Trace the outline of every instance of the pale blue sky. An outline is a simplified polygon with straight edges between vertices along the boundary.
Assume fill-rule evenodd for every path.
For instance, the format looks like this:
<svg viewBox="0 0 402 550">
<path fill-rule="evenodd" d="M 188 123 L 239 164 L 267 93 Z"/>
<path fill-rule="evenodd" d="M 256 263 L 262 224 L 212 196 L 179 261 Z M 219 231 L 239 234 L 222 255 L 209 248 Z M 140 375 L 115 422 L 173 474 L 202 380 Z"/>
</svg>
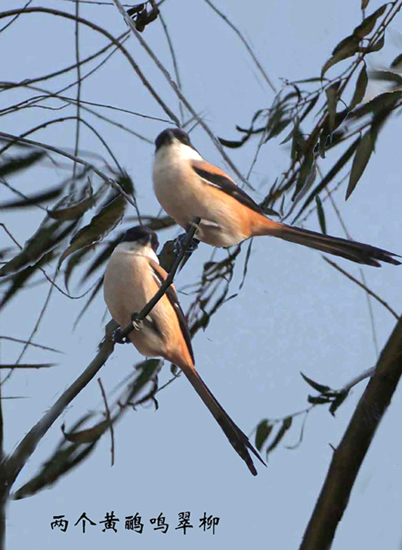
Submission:
<svg viewBox="0 0 402 550">
<path fill-rule="evenodd" d="M 356 387 L 334 419 L 324 407 L 314 410 L 308 420 L 302 445 L 292 452 L 282 446 L 270 456 L 267 469 L 258 466 L 258 478 L 251 476 L 184 377 L 159 394 L 159 411 L 146 407 L 127 413 L 116 429 L 116 463 L 110 468 L 110 436 L 104 437 L 92 458 L 49 490 L 9 505 L 7 524 L 8 548 L 18 548 L 29 540 L 32 548 L 110 547 L 110 538 L 121 548 L 132 548 L 138 538 L 142 549 L 167 548 L 241 548 L 250 543 L 283 550 L 297 549 L 331 460 L 331 446 L 339 443 L 365 384 Z M 299 372 L 337 389 L 376 361 L 365 293 L 324 263 L 318 252 L 277 240 L 260 238 L 254 241 L 246 283 L 237 298 L 228 302 L 213 318 L 207 330 L 197 334 L 193 342 L 198 371 L 227 411 L 247 434 L 264 417 L 280 417 L 305 407 L 309 390 Z M 246 126 L 256 110 L 271 104 L 274 95 L 258 74 L 252 60 L 230 29 L 201 1 L 167 0 L 161 8 L 177 52 L 185 95 L 219 137 L 236 138 L 235 123 Z M 251 41 L 258 58 L 279 90 L 282 78 L 292 80 L 316 76 L 333 49 L 360 21 L 360 0 L 332 2 L 271 0 L 250 2 L 222 1 L 219 6 Z M 101 295 L 74 332 L 71 328 L 81 305 L 56 293 L 35 341 L 64 350 L 57 367 L 50 371 L 16 373 L 4 394 L 27 396 L 27 400 L 5 401 L 6 446 L 9 450 L 89 363 L 103 334 L 105 307 Z M 371 447 L 355 485 L 346 514 L 336 534 L 333 550 L 400 548 L 402 537 L 400 522 L 402 508 L 400 422 L 402 411 L 401 394 L 397 392 Z M 367 170 L 350 200 L 344 204 L 344 190 L 336 196 L 345 222 L 353 238 L 402 254 L 400 234 L 400 117 L 386 125 Z M 23 80 L 74 62 L 74 25 L 44 15 L 26 16 L 0 36 L 2 80 Z M 83 84 L 83 98 L 166 118 L 121 56 L 114 56 L 111 62 Z M 117 129 L 94 122 L 106 135 L 119 161 L 134 179 L 141 213 L 155 215 L 159 209 L 152 191 L 151 174 L 153 147 Z M 98 384 L 93 380 L 49 432 L 19 478 L 17 488 L 34 474 L 61 437 L 61 423 L 71 426 L 85 411 L 103 408 Z M 2 315 L 2 333 L 23 338 L 31 331 L 49 288 L 43 285 L 11 302 Z M 269 186 L 286 167 L 288 148 L 276 139 L 263 149 L 250 179 L 256 200 L 261 200 Z M 369 285 L 399 312 L 401 268 L 386 266 L 381 269 L 363 268 Z M 142 359 L 132 347 L 118 347 L 100 373 L 105 387 L 110 390 Z M 178 101 L 133 37 L 125 45 L 177 115 Z M 117 36 L 126 28 L 115 7 L 83 5 L 80 12 Z M 11 181 L 28 194 L 61 181 L 66 171 L 47 168 Z M 2 131 L 18 134 L 56 113 L 33 109 L 15 117 L 2 117 Z M 97 523 L 112 509 L 120 520 L 119 533 L 102 533 L 99 525 L 83 535 L 73 525 L 84 510 Z M 3 216 L 10 230 L 22 242 L 31 235 L 44 215 L 32 209 L 25 216 Z M 59 146 L 74 147 L 74 125 L 70 122 L 35 134 L 34 139 Z M 196 280 L 212 250 L 203 244 L 175 281 L 178 289 Z M 400 15 L 392 26 L 384 51 L 371 57 L 373 64 L 389 64 L 400 51 Z M 117 119 L 153 140 L 168 124 L 120 114 Z M 142 35 L 171 70 L 171 60 L 160 24 L 156 21 Z M 224 168 L 222 158 L 200 127 L 192 134 L 193 143 L 205 157 Z M 378 340 L 381 348 L 395 323 L 389 312 L 374 304 Z M 228 153 L 242 173 L 247 174 L 255 152 L 255 144 Z M 124 516 L 138 512 L 146 524 L 142 536 L 122 530 Z M 90 30 L 81 30 L 82 56 L 106 43 Z M 190 510 L 195 528 L 185 536 L 174 530 L 179 512 Z M 215 536 L 196 527 L 204 511 L 221 518 Z M 167 534 L 154 533 L 148 521 L 163 511 L 171 528 Z M 82 149 L 108 156 L 94 136 L 82 130 Z M 51 516 L 64 513 L 71 523 L 66 534 L 50 531 Z M 327 208 L 328 233 L 344 236 L 334 214 Z M 14 345 L 2 346 L 2 360 L 12 362 L 19 351 Z M 72 12 L 75 5 L 65 1 L 37 3 Z M 244 250 L 231 288 L 236 292 L 242 275 Z M 32 350 L 26 357 L 32 361 L 54 359 Z M 339 259 L 342 266 L 357 276 L 359 267 Z M 178 234 L 177 228 L 160 234 L 161 242 Z M 295 444 L 299 433 L 296 428 L 284 443 Z M 319 222 L 313 215 L 306 226 L 316 230 Z M 185 310 L 192 296 L 179 295 Z M 7 1 L 2 9 L 15 8 L 15 2 Z M 160 381 L 169 379 L 168 364 Z M 25 96 L 25 92 L 15 92 L 14 101 Z M 382 4 L 371 1 L 370 12 Z"/>
</svg>

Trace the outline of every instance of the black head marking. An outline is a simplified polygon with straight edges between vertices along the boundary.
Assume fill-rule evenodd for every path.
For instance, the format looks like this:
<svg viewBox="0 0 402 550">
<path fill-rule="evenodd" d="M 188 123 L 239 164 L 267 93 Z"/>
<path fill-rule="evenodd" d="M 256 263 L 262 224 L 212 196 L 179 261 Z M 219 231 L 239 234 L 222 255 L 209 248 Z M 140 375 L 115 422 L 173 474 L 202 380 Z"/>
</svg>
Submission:
<svg viewBox="0 0 402 550">
<path fill-rule="evenodd" d="M 168 128 L 162 132 L 158 135 L 155 141 L 156 151 L 164 145 L 168 145 L 172 143 L 175 138 L 185 145 L 190 146 L 188 147 L 194 148 L 187 133 L 181 129 L 173 128 Z"/>
<path fill-rule="evenodd" d="M 139 241 L 144 243 L 142 244 L 148 244 L 150 243 L 155 253 L 159 245 L 159 241 L 156 232 L 145 226 L 136 226 L 127 230 L 121 242 L 134 242 Z"/>
</svg>

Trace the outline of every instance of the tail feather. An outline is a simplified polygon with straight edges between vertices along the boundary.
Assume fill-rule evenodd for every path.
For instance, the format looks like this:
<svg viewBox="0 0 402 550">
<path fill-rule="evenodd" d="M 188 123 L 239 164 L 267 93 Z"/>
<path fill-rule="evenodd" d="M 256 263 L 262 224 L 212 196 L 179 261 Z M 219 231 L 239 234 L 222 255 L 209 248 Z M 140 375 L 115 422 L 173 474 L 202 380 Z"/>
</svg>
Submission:
<svg viewBox="0 0 402 550">
<path fill-rule="evenodd" d="M 191 366 L 181 367 L 181 369 L 216 420 L 225 434 L 233 448 L 246 463 L 251 473 L 256 477 L 257 471 L 249 452 L 250 451 L 266 466 L 265 462 L 262 459 L 247 437 L 233 421 L 219 403 L 210 391 L 197 372 L 194 367 Z"/>
<path fill-rule="evenodd" d="M 394 253 L 369 245 L 341 238 L 329 236 L 312 231 L 275 222 L 264 218 L 268 223 L 263 222 L 258 229 L 256 234 L 261 235 L 270 235 L 278 237 L 282 239 L 322 251 L 323 252 L 339 256 L 358 263 L 377 267 L 381 267 L 380 262 L 389 263 L 395 265 L 399 265 L 402 263 L 394 258 L 400 256 Z"/>
</svg>

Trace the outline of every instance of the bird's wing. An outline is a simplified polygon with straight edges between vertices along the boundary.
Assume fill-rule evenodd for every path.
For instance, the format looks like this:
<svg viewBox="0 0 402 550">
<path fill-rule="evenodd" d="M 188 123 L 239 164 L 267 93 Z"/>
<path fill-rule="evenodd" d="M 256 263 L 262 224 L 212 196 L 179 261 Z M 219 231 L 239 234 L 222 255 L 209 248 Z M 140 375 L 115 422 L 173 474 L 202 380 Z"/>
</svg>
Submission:
<svg viewBox="0 0 402 550">
<path fill-rule="evenodd" d="M 194 171 L 205 183 L 214 187 L 225 193 L 252 210 L 260 214 L 265 215 L 260 207 L 250 196 L 237 186 L 235 182 L 219 168 L 203 160 L 191 160 L 191 166 Z"/>
<path fill-rule="evenodd" d="M 174 285 L 172 285 L 166 290 L 166 295 L 177 316 L 182 334 L 187 346 L 190 355 L 194 364 L 194 356 L 191 341 L 191 337 L 185 317 L 178 300 Z M 159 285 L 163 284 L 167 276 L 166 271 L 158 264 L 154 261 L 150 259 L 150 265 L 152 270 Z"/>
</svg>

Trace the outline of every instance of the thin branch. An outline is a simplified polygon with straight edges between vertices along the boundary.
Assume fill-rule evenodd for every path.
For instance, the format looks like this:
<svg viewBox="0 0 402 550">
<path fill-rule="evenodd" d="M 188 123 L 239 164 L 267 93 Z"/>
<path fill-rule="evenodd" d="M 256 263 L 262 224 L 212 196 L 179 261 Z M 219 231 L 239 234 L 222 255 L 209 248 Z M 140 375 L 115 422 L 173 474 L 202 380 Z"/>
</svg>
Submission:
<svg viewBox="0 0 402 550">
<path fill-rule="evenodd" d="M 400 318 L 381 353 L 374 374 L 371 378 L 358 404 L 351 420 L 339 446 L 334 452 L 327 476 L 309 523 L 304 534 L 300 550 L 313 550 L 330 548 L 337 527 L 347 506 L 354 483 L 379 424 L 388 407 L 402 374 L 402 319 Z"/>
<path fill-rule="evenodd" d="M 172 58 L 173 66 L 175 74 L 178 87 L 181 91 L 182 87 L 182 84 L 179 69 L 175 52 L 171 38 L 166 24 L 162 15 L 159 11 L 158 17 L 160 21 L 166 37 L 170 53 Z M 179 107 L 181 119 L 182 124 L 184 121 L 184 114 L 183 105 L 179 99 Z"/>
<path fill-rule="evenodd" d="M 277 94 L 277 89 L 269 78 L 259 61 L 255 55 L 252 49 L 242 34 L 236 26 L 209 0 L 204 0 L 211 8 L 216 13 L 225 21 L 230 28 L 234 31 L 246 48 L 253 60 L 261 74 L 271 89 Z"/>
<path fill-rule="evenodd" d="M 200 118 L 194 109 L 178 87 L 168 71 L 160 61 L 137 30 L 135 27 L 134 23 L 125 11 L 119 0 L 112 0 L 123 17 L 126 23 L 142 46 L 154 62 L 178 97 L 187 109 L 199 123 L 211 139 L 225 161 L 237 176 L 244 184 L 253 189 L 226 153 L 219 141 L 202 118 Z M 181 124 L 176 123 L 178 127 Z"/>
<path fill-rule="evenodd" d="M 21 12 L 21 9 L 10 10 L 0 13 L 0 19 L 7 17 L 11 17 L 19 13 L 44 13 L 62 17 L 78 22 L 91 28 L 108 38 L 123 54 L 129 62 L 132 67 L 143 84 L 173 122 L 179 127 L 179 121 L 176 116 L 163 101 L 142 72 L 137 64 L 125 48 L 106 30 L 92 22 L 81 17 L 76 17 L 68 13 L 53 9 L 41 7 L 30 7 Z"/>
<path fill-rule="evenodd" d="M 75 139 L 74 156 L 78 156 L 79 149 L 80 129 L 81 115 L 80 117 L 81 104 L 80 106 L 81 94 L 81 88 L 82 84 L 81 77 L 80 44 L 79 41 L 79 8 L 80 4 L 79 0 L 76 0 L 75 7 L 75 14 L 76 18 L 75 25 L 75 50 L 76 60 L 77 82 L 76 109 L 76 130 Z M 75 178 L 77 165 L 74 161 L 73 168 L 73 178 L 71 190 L 72 190 L 75 183 Z"/>
<path fill-rule="evenodd" d="M 400 316 L 391 308 L 392 307 L 364 284 L 350 274 L 339 266 L 338 264 L 324 256 L 323 255 L 323 259 L 329 264 L 340 272 L 349 279 L 362 288 L 365 292 L 371 296 L 376 300 L 383 306 L 398 320 Z"/>
<path fill-rule="evenodd" d="M 76 379 L 42 418 L 28 433 L 23 439 L 12 454 L 5 461 L 5 468 L 7 472 L 7 476 L 8 486 L 11 488 L 21 470 L 35 450 L 40 441 L 52 425 L 71 402 L 81 391 L 96 375 L 112 353 L 114 348 L 114 344 L 111 339 L 110 333 L 101 345 L 98 353 L 82 374 Z"/>
<path fill-rule="evenodd" d="M 114 434 L 113 423 L 111 419 L 110 410 L 108 405 L 106 393 L 103 386 L 101 378 L 99 377 L 97 381 L 98 381 L 101 390 L 102 396 L 104 402 L 106 414 L 106 420 L 109 426 L 111 435 L 111 463 L 112 467 L 114 465 L 115 449 L 115 443 Z"/>
<path fill-rule="evenodd" d="M 63 354 L 65 353 L 61 351 L 54 348 L 34 343 L 30 341 L 2 335 L 0 335 L 0 339 L 1 339 L 18 343 L 26 344 L 30 346 L 39 348 L 47 351 L 51 351 L 57 353 Z"/>
</svg>

